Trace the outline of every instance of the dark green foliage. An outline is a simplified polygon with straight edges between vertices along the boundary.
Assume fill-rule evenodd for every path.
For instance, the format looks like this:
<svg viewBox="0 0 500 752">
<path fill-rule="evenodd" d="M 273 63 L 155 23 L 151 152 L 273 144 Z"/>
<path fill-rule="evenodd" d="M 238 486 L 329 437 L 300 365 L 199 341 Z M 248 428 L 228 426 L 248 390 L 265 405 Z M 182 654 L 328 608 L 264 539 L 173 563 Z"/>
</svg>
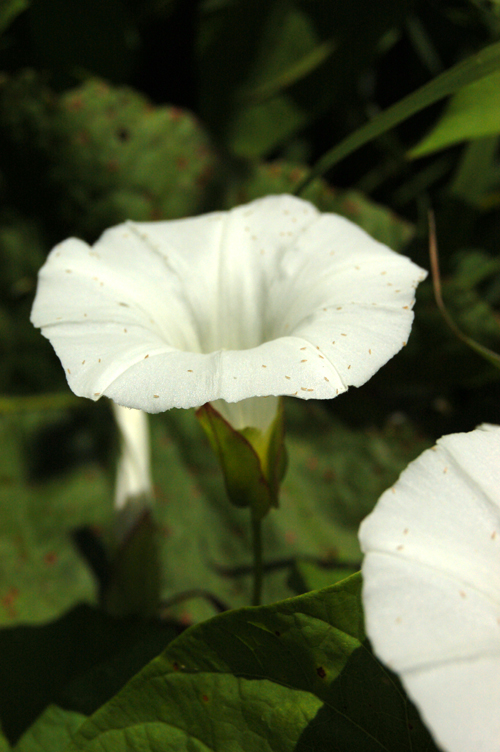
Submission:
<svg viewBox="0 0 500 752">
<path fill-rule="evenodd" d="M 93 239 L 107 227 L 129 219 L 144 221 L 175 218 L 199 213 L 208 205 L 216 164 L 216 159 L 204 131 L 191 114 L 177 107 L 155 107 L 144 97 L 129 88 L 112 86 L 94 78 L 58 97 L 43 85 L 34 73 L 27 72 L 4 84 L 0 106 L 0 117 L 23 160 L 25 173 L 20 176 L 25 181 L 32 159 L 38 166 L 35 182 L 37 192 L 48 190 L 54 204 L 48 211 L 52 220 L 89 239 Z"/>
<path fill-rule="evenodd" d="M 409 345 L 363 387 L 325 405 L 286 401 L 288 467 L 278 505 L 264 520 L 264 608 L 249 611 L 252 555 L 247 510 L 229 506 L 217 462 L 192 413 L 177 410 L 151 419 L 156 506 L 154 512 L 161 552 L 161 622 L 112 619 L 98 605 L 109 570 L 107 543 L 112 520 L 114 424 L 106 407 L 72 397 L 53 349 L 28 322 L 38 270 L 51 247 L 71 234 L 93 241 L 105 228 L 128 219 L 153 222 L 227 208 L 270 193 L 293 192 L 319 158 L 387 109 L 460 61 L 499 40 L 498 1 L 330 0 L 7 0 L 0 2 L 0 644 L 0 752 L 6 752 L 24 731 L 17 752 L 66 752 L 70 750 L 185 750 L 301 752 L 436 751 L 397 681 L 377 663 L 364 640 L 357 575 L 340 583 L 359 568 L 361 556 L 357 539 L 358 523 L 409 462 L 442 433 L 471 429 L 481 421 L 499 421 L 498 372 L 456 338 L 437 311 L 429 280 L 419 288 Z M 428 269 L 427 208 L 435 209 L 444 301 L 464 333 L 499 353 L 500 265 L 500 172 L 495 103 L 483 81 L 481 98 L 458 97 L 460 122 L 450 129 L 444 102 L 422 111 L 417 96 L 413 118 L 379 134 L 308 185 L 302 195 L 324 211 L 338 212 Z M 464 137 L 475 140 L 412 161 L 409 150 L 437 125 L 442 147 Z M 110 699 L 188 624 L 191 628 L 108 703 Z M 225 608 L 236 610 L 202 623 Z"/>
<path fill-rule="evenodd" d="M 4 628 L 0 633 L 0 648 L 2 655 L 0 670 L 0 711 L 4 732 L 11 741 L 15 741 L 48 705 L 54 702 L 67 709 L 88 715 L 111 697 L 147 662 L 162 650 L 179 632 L 168 623 L 114 619 L 89 606 L 81 605 L 62 615 L 56 620 L 44 625 Z M 46 752 L 55 752 L 50 746 Z"/>
<path fill-rule="evenodd" d="M 288 0 L 219 3 L 208 1 L 201 3 L 198 46 L 198 62 L 201 82 L 200 105 L 203 118 L 228 150 L 241 157 L 252 158 L 265 156 L 316 120 L 331 108 L 344 106 L 353 101 L 353 85 L 363 68 L 377 56 L 383 35 L 403 21 L 409 5 L 405 0 L 379 0 L 376 5 L 360 0 L 347 4 L 339 0 L 324 2 L 303 2 Z"/>
<path fill-rule="evenodd" d="M 213 176 L 215 161 L 206 136 L 192 115 L 176 107 L 153 107 L 146 99 L 130 89 L 113 87 L 95 79 L 62 97 L 54 125 L 58 163 L 52 174 L 53 179 L 67 191 L 68 199 L 64 212 L 67 220 L 74 224 L 80 214 L 93 219 L 81 231 L 92 235 L 99 230 L 127 219 L 142 221 L 177 218 L 199 213 L 206 203 L 205 191 Z"/>
</svg>

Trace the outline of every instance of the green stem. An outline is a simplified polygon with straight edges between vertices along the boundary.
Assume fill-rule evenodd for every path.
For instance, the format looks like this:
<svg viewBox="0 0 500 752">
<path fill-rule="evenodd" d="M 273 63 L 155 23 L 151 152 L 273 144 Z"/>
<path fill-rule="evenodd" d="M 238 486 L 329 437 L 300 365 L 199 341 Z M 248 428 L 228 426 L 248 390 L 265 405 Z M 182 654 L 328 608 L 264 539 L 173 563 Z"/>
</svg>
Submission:
<svg viewBox="0 0 500 752">
<path fill-rule="evenodd" d="M 257 606 L 261 605 L 263 577 L 262 544 L 261 528 L 262 524 L 261 519 L 257 518 L 252 511 L 252 517 L 251 521 L 252 527 L 253 568 L 253 582 L 252 605 Z"/>
</svg>

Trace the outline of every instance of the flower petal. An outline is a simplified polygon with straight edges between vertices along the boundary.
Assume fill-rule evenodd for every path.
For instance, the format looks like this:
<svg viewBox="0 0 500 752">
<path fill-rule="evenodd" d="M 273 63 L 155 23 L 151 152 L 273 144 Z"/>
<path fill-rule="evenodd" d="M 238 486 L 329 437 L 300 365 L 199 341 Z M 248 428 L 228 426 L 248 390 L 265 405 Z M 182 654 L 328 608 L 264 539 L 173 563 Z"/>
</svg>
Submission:
<svg viewBox="0 0 500 752">
<path fill-rule="evenodd" d="M 52 343 L 65 368 L 69 384 L 76 394 L 96 399 L 104 394 L 123 405 L 157 413 L 173 407 L 194 407 L 219 399 L 232 403 L 258 396 L 294 395 L 303 398 L 332 398 L 352 385 L 361 385 L 405 344 L 411 327 L 414 290 L 425 273 L 406 259 L 377 242 L 352 223 L 335 215 L 322 215 L 309 202 L 287 195 L 269 196 L 233 210 L 168 222 L 123 224 L 106 232 L 93 248 L 74 238 L 53 249 L 41 271 L 31 320 Z"/>
<path fill-rule="evenodd" d="M 499 661 L 500 657 L 500 427 L 484 426 L 468 434 L 457 434 L 445 437 L 408 467 L 393 488 L 383 494 L 374 511 L 362 522 L 359 539 L 366 555 L 363 564 L 363 596 L 367 633 L 378 656 L 399 674 L 409 694 L 416 703 L 439 744 L 454 752 L 497 749 L 500 738 L 500 720 L 497 712 L 500 699 Z"/>
</svg>

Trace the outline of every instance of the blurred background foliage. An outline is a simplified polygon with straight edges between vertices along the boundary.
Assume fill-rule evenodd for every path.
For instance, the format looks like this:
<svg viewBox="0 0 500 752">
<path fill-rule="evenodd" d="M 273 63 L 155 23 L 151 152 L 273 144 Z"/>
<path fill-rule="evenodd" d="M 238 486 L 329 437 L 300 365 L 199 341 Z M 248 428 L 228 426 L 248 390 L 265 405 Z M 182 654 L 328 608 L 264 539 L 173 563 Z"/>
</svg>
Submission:
<svg viewBox="0 0 500 752">
<path fill-rule="evenodd" d="M 181 217 L 231 206 L 266 194 L 294 191 L 319 157 L 377 114 L 469 55 L 500 39 L 500 4 L 490 0 L 199 0 L 3 0 L 0 11 L 0 427 L 0 643 L 21 662 L 33 640 L 61 642 L 60 630 L 82 630 L 82 621 L 110 636 L 116 628 L 95 611 L 105 563 L 101 541 L 111 518 L 116 439 L 109 406 L 73 398 L 51 347 L 28 322 L 38 271 L 52 245 L 73 234 L 93 242 L 105 228 L 126 219 L 151 220 Z M 327 404 L 287 403 L 289 464 L 280 507 L 265 520 L 266 570 L 265 600 L 269 602 L 334 582 L 359 567 L 358 524 L 407 463 L 442 434 L 472 429 L 483 421 L 499 423 L 498 371 L 455 337 L 438 313 L 429 279 L 418 290 L 413 331 L 407 346 L 365 386 Z M 428 269 L 427 211 L 434 208 L 444 297 L 451 316 L 466 334 L 499 353 L 500 259 L 500 88 L 498 72 L 427 108 L 348 156 L 301 193 L 323 210 L 340 212 L 386 243 Z M 228 506 L 217 467 L 192 413 L 173 412 L 152 419 L 158 521 L 163 542 L 164 616 L 151 645 L 168 639 L 184 625 L 249 601 L 251 553 L 245 514 Z M 5 663 L 0 708 L 11 720 L 9 735 L 14 738 L 60 690 L 38 695 L 34 706 L 12 709 L 16 690 Z M 59 689 L 106 658 L 102 653 L 54 681 Z M 142 664 L 138 657 L 128 675 Z"/>
</svg>

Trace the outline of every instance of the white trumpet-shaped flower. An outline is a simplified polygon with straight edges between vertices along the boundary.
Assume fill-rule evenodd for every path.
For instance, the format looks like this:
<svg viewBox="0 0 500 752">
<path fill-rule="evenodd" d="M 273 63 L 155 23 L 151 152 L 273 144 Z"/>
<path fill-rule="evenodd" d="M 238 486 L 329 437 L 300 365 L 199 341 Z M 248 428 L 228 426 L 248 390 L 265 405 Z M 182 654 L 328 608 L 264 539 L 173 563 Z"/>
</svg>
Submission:
<svg viewBox="0 0 500 752">
<path fill-rule="evenodd" d="M 115 535 L 117 540 L 122 541 L 144 513 L 148 513 L 152 506 L 153 498 L 148 417 L 143 411 L 124 407 L 112 402 L 115 420 L 119 431 L 120 449 L 117 466 L 115 486 Z"/>
<path fill-rule="evenodd" d="M 374 510 L 363 522 L 360 529 L 360 540 L 365 556 L 363 564 L 363 599 L 367 632 L 375 652 L 401 679 L 439 745 L 448 752 L 497 752 L 500 748 L 500 517 L 500 427 L 485 425 L 473 432 L 446 436 L 432 449 L 425 452 L 403 472 L 395 486 L 384 493 Z"/>
<path fill-rule="evenodd" d="M 113 411 L 120 435 L 120 453 L 117 468 L 115 491 L 115 509 L 119 510 L 124 508 L 132 499 L 143 499 L 145 503 L 152 498 L 152 480 L 150 462 L 150 445 L 148 419 L 147 415 L 140 410 L 125 408 L 113 403 Z"/>
<path fill-rule="evenodd" d="M 362 385 L 405 344 L 411 328 L 415 288 L 426 274 L 408 260 L 372 239 L 361 229 L 340 216 L 320 213 L 313 205 L 294 196 L 269 196 L 231 210 L 186 219 L 148 223 L 128 222 L 106 231 L 93 247 L 72 237 L 53 249 L 41 271 L 31 320 L 53 344 L 65 369 L 69 385 L 76 394 L 96 400 L 104 394 L 121 405 L 156 413 L 175 407 L 190 408 L 212 402 L 238 428 L 253 425 L 264 430 L 275 415 L 278 395 L 291 395 L 305 399 L 334 397 L 353 385 Z M 276 398 L 263 401 L 252 398 L 269 396 Z"/>
</svg>

